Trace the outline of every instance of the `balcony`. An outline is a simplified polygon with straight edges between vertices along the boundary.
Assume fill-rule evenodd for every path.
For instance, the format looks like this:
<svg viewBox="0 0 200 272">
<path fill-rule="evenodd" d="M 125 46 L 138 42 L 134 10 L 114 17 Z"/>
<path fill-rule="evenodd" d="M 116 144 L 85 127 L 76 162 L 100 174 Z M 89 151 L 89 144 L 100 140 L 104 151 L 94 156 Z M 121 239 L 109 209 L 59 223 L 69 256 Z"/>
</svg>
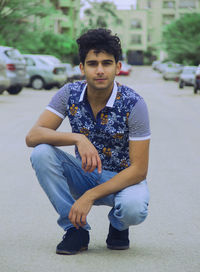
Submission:
<svg viewBox="0 0 200 272">
<path fill-rule="evenodd" d="M 182 9 L 191 9 L 196 8 L 196 1 L 194 0 L 180 0 L 179 4 L 179 8 Z"/>
<path fill-rule="evenodd" d="M 72 21 L 70 19 L 66 20 L 67 19 L 60 21 L 60 27 L 63 28 L 68 28 L 72 27 Z"/>
<path fill-rule="evenodd" d="M 61 8 L 64 7 L 73 7 L 74 6 L 74 2 L 71 0 L 59 0 L 59 5 Z"/>
<path fill-rule="evenodd" d="M 176 8 L 176 4 L 175 1 L 163 1 L 163 8 L 166 9 L 175 9 Z"/>
</svg>

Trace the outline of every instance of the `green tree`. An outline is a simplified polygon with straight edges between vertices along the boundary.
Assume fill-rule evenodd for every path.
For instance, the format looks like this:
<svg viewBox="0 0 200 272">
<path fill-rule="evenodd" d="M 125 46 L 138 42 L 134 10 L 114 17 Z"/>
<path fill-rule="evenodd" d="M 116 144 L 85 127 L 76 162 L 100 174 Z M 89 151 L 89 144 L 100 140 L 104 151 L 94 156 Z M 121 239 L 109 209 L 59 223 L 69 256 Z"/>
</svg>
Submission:
<svg viewBox="0 0 200 272">
<path fill-rule="evenodd" d="M 75 55 L 76 57 L 78 50 L 78 48 L 76 42 L 76 41 L 71 39 L 67 37 L 63 34 L 55 34 L 51 32 L 44 32 L 42 38 L 42 45 L 40 48 L 40 53 L 42 54 L 46 54 L 53 55 L 59 58 L 64 62 L 69 61 L 69 55 L 70 57 L 70 61 L 72 61 Z"/>
<path fill-rule="evenodd" d="M 64 61 L 69 60 L 69 54 L 72 59 L 77 53 L 77 48 L 76 44 L 74 40 L 70 39 L 64 34 L 55 34 L 54 31 L 50 31 L 50 25 L 47 23 L 52 22 L 52 18 L 59 17 L 62 13 L 58 10 L 56 8 L 58 4 L 56 0 L 0 0 L 0 44 L 9 46 L 17 48 L 23 53 L 40 54 L 49 54 L 54 55 L 60 58 Z"/>
<path fill-rule="evenodd" d="M 114 3 L 103 1 L 104 2 L 92 1 L 88 0 L 87 2 L 90 4 L 90 8 L 86 9 L 84 12 L 85 17 L 87 22 L 86 23 L 84 19 L 82 32 L 84 32 L 89 29 L 92 28 L 105 28 L 109 27 L 109 20 L 113 20 L 111 21 L 115 24 L 121 24 L 122 22 L 118 16 L 116 12 L 116 7 Z"/>
<path fill-rule="evenodd" d="M 38 29 L 38 18 L 41 19 L 53 14 L 56 10 L 49 0 L 42 1 L 38 0 L 0 0 L 0 43 L 3 45 L 14 46 L 20 49 L 26 48 L 27 50 L 35 48 L 40 45 L 40 41 L 41 33 Z"/>
<path fill-rule="evenodd" d="M 170 59 L 176 62 L 184 64 L 193 65 L 198 65 L 200 62 L 200 14 L 192 13 L 194 14 L 188 14 L 175 21 L 166 27 L 164 31 L 163 40 L 164 47 L 167 52 Z"/>
</svg>

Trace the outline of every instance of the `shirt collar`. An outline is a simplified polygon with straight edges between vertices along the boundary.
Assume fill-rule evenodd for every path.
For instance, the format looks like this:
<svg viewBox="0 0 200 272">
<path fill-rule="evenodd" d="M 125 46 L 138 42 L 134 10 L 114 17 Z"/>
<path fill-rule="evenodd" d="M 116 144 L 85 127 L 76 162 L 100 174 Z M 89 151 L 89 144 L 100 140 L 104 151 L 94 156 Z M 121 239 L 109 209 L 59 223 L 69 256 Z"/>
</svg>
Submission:
<svg viewBox="0 0 200 272">
<path fill-rule="evenodd" d="M 113 107 L 114 102 L 117 95 L 117 91 L 118 87 L 117 88 L 117 84 L 114 80 L 114 84 L 112 92 L 110 97 L 108 101 L 107 102 L 106 107 Z M 87 87 L 87 83 L 84 87 L 80 97 L 79 102 L 82 102 L 84 98 Z"/>
</svg>

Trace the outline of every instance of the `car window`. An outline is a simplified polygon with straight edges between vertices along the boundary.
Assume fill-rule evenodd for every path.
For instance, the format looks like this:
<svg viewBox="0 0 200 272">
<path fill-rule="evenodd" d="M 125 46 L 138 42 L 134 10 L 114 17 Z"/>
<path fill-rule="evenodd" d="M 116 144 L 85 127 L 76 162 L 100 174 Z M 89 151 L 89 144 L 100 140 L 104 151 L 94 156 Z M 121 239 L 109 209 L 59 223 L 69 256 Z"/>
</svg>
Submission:
<svg viewBox="0 0 200 272">
<path fill-rule="evenodd" d="M 35 66 L 35 64 L 34 60 L 33 60 L 30 58 L 25 57 L 26 63 L 28 66 Z"/>
<path fill-rule="evenodd" d="M 47 63 L 50 64 L 60 64 L 61 63 L 60 60 L 53 56 L 42 56 L 41 55 L 40 60 L 43 60 L 46 65 Z"/>
<path fill-rule="evenodd" d="M 16 49 L 8 49 L 10 50 L 6 50 L 5 53 L 8 57 L 12 59 L 23 60 L 23 57 L 20 52 Z"/>
<path fill-rule="evenodd" d="M 46 65 L 50 63 L 44 59 L 40 58 L 36 59 L 41 63 Z"/>
<path fill-rule="evenodd" d="M 184 69 L 183 72 L 189 74 L 194 74 L 195 72 L 195 70 L 193 69 Z"/>
</svg>

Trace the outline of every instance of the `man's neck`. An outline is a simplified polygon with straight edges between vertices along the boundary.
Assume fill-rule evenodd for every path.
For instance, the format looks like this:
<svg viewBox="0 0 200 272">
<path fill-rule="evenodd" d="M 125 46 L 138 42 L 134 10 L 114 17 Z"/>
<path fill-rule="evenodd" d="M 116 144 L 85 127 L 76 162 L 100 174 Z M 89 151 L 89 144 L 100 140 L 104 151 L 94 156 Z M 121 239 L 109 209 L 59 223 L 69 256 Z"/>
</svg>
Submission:
<svg viewBox="0 0 200 272">
<path fill-rule="evenodd" d="M 111 95 L 113 89 L 114 83 L 113 83 L 111 87 L 108 89 L 102 90 L 104 89 L 100 90 L 91 89 L 88 85 L 87 88 L 87 98 L 91 106 L 104 107 L 109 99 Z"/>
</svg>

